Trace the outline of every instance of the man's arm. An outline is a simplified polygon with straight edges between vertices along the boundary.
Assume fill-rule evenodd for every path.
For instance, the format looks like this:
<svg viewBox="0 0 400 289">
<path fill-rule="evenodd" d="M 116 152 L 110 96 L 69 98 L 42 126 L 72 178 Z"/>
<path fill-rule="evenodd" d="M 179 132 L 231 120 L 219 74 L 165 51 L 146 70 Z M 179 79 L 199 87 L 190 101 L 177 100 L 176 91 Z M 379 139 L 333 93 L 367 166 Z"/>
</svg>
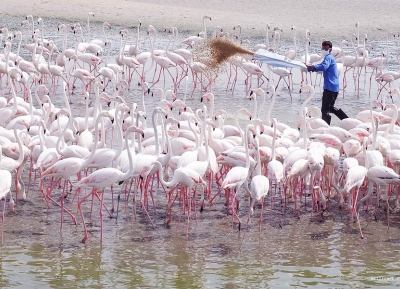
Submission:
<svg viewBox="0 0 400 289">
<path fill-rule="evenodd" d="M 325 59 L 320 64 L 314 65 L 305 65 L 307 66 L 307 70 L 310 71 L 314 72 L 319 71 L 325 71 L 327 70 L 331 63 L 331 61 L 329 57 L 325 57 Z"/>
<path fill-rule="evenodd" d="M 321 63 L 314 66 L 314 71 L 326 71 L 330 65 L 331 64 L 331 60 L 330 57 L 325 57 L 323 61 L 322 63 L 321 61 Z"/>
</svg>

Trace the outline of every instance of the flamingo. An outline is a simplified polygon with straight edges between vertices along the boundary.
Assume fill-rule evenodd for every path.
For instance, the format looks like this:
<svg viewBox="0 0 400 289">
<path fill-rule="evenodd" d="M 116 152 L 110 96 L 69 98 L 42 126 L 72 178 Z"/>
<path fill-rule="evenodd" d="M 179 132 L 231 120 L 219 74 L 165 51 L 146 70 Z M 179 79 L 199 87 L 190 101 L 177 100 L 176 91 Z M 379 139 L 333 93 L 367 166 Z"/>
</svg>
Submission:
<svg viewBox="0 0 400 289">
<path fill-rule="evenodd" d="M 4 225 L 4 221 L 5 215 L 4 217 L 6 206 L 6 195 L 10 192 L 11 188 L 12 178 L 11 173 L 7 170 L 0 170 L 0 178 L 2 181 L 0 184 L 0 199 L 4 199 L 3 209 L 2 214 L 2 242 L 3 244 Z M 2 158 L 1 153 L 0 153 L 0 164 L 1 162 L 1 156 Z M 1 152 L 1 145 L 0 147 L 0 152 Z"/>
<path fill-rule="evenodd" d="M 261 204 L 262 208 L 261 210 L 259 223 L 261 223 L 262 219 L 262 213 L 264 202 L 264 198 L 268 195 L 269 189 L 269 185 L 270 181 L 267 177 L 261 174 L 261 162 L 258 137 L 255 138 L 256 148 L 256 154 L 258 163 L 256 167 L 256 171 L 255 175 L 251 178 L 250 191 L 247 185 L 245 185 L 245 189 L 248 194 L 249 192 L 250 198 L 250 204 L 247 225 L 250 221 L 251 216 L 253 213 L 254 209 L 253 209 L 256 201 Z"/>
<path fill-rule="evenodd" d="M 100 218 L 100 224 L 101 228 L 100 235 L 100 241 L 102 241 L 103 222 L 102 220 L 103 214 L 102 212 L 104 196 L 104 188 L 109 186 L 115 183 L 122 183 L 129 178 L 130 178 L 133 172 L 133 164 L 131 150 L 129 149 L 126 151 L 128 152 L 129 168 L 126 172 L 122 172 L 117 169 L 109 167 L 97 170 L 88 176 L 80 180 L 76 185 L 79 188 L 92 187 L 97 191 L 101 191 Z M 91 192 L 78 202 L 78 209 L 81 215 L 85 233 L 82 243 L 85 243 L 88 237 L 86 226 L 83 213 L 81 209 L 82 203 L 90 196 L 95 192 Z M 138 128 L 134 126 L 127 129 L 125 139 L 125 144 L 127 148 L 129 148 L 128 143 L 128 136 L 130 132 L 134 132 L 138 133 L 143 134 L 143 131 Z"/>
<path fill-rule="evenodd" d="M 203 34 L 204 34 L 204 38 L 199 36 L 200 35 L 195 36 L 191 36 L 185 39 L 180 43 L 185 44 L 192 47 L 193 43 L 193 42 L 197 42 L 203 40 L 203 39 L 207 39 L 207 35 L 206 24 L 205 20 L 208 19 L 211 21 L 211 17 L 207 16 L 203 16 L 203 25 L 204 29 Z"/>
<path fill-rule="evenodd" d="M 249 131 L 254 125 L 248 125 L 246 130 L 245 143 L 244 145 L 245 149 L 246 159 L 246 163 L 245 167 L 241 167 L 237 166 L 232 168 L 227 174 L 224 180 L 220 186 L 224 189 L 229 189 L 234 191 L 231 207 L 232 213 L 232 217 L 235 216 L 239 223 L 238 228 L 240 232 L 241 226 L 241 222 L 238 216 L 235 211 L 234 204 L 235 199 L 239 189 L 245 182 L 248 178 L 250 165 L 249 153 L 248 144 Z"/>
</svg>

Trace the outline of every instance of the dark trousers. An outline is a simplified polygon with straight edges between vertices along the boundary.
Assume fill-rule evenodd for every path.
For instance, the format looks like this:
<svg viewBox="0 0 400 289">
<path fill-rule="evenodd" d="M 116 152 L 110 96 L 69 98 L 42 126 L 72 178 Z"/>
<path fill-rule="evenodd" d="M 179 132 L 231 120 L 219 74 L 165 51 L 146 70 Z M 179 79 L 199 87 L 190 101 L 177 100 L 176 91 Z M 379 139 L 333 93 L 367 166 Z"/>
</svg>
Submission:
<svg viewBox="0 0 400 289">
<path fill-rule="evenodd" d="M 331 119 L 330 113 L 333 113 L 341 120 L 349 117 L 340 109 L 337 109 L 334 105 L 338 95 L 338 92 L 333 92 L 325 89 L 323 92 L 322 101 L 322 108 L 321 106 L 322 118 L 323 120 L 330 125 Z"/>
</svg>

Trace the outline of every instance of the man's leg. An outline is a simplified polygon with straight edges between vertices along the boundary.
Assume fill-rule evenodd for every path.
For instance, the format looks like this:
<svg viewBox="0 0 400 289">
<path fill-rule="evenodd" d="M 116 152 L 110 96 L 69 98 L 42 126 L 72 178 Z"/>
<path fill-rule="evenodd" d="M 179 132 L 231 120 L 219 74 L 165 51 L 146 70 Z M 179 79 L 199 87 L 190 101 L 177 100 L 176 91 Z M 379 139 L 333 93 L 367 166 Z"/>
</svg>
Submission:
<svg viewBox="0 0 400 289">
<path fill-rule="evenodd" d="M 342 120 L 346 118 L 348 118 L 347 114 L 341 109 L 334 107 L 335 102 L 337 98 L 338 93 L 337 92 L 335 96 L 334 94 L 336 93 L 332 92 L 331 92 L 334 96 L 332 97 L 332 101 L 331 105 L 330 112 L 337 116 L 340 120 Z"/>
<path fill-rule="evenodd" d="M 331 118 L 330 113 L 329 115 L 332 105 L 333 107 L 332 100 L 333 102 L 332 96 L 330 91 L 326 90 L 323 91 L 322 102 L 321 111 L 322 115 L 322 119 L 329 125 L 330 125 Z"/>
</svg>

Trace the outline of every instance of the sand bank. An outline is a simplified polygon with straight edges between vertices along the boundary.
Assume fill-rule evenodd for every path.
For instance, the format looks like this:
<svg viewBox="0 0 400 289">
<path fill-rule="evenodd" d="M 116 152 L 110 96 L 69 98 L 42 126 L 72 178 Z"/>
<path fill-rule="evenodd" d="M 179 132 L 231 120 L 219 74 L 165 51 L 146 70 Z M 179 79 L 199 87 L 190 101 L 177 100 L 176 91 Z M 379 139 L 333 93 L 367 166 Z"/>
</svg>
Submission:
<svg viewBox="0 0 400 289">
<path fill-rule="evenodd" d="M 284 32 L 282 36 L 286 38 L 293 37 L 289 30 L 294 24 L 300 33 L 308 29 L 312 32 L 312 37 L 349 37 L 355 30 L 354 25 L 356 21 L 360 21 L 361 33 L 366 33 L 372 36 L 384 36 L 384 31 L 400 32 L 398 17 L 400 10 L 400 6 L 394 4 L 394 1 L 384 0 L 377 1 L 369 0 L 344 1 L 332 0 L 300 0 L 295 1 L 267 0 L 240 1 L 236 0 L 197 1 L 181 0 L 124 1 L 118 0 L 113 1 L 105 0 L 88 1 L 76 0 L 63 1 L 53 0 L 1 0 L 0 15 L 23 16 L 30 14 L 36 16 L 68 19 L 68 21 L 82 21 L 87 18 L 87 11 L 94 11 L 96 21 L 107 21 L 113 24 L 132 26 L 140 19 L 145 26 L 152 24 L 158 28 L 173 25 L 179 27 L 181 31 L 198 31 L 202 30 L 201 16 L 208 15 L 212 17 L 212 21 L 209 26 L 217 25 L 223 27 L 226 31 L 231 32 L 234 25 L 241 24 L 243 28 L 243 35 L 255 36 L 264 34 L 266 23 L 282 28 Z"/>
</svg>

